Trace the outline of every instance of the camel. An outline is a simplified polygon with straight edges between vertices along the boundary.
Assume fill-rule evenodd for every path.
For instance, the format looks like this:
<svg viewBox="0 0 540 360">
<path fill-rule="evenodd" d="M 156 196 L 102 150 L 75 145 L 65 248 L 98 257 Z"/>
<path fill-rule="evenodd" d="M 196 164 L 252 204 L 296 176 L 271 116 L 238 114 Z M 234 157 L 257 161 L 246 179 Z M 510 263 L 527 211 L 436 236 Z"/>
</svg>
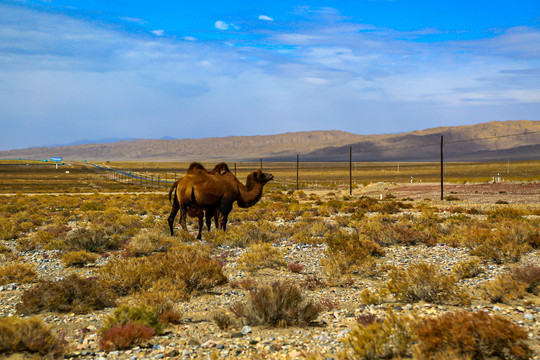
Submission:
<svg viewBox="0 0 540 360">
<path fill-rule="evenodd" d="M 180 211 L 180 223 L 183 229 L 187 231 L 186 220 L 186 216 L 190 207 L 206 209 L 217 209 L 219 212 L 219 229 L 226 231 L 226 226 L 228 217 L 235 201 L 241 207 L 246 208 L 255 205 L 261 198 L 264 185 L 273 179 L 273 175 L 264 173 L 260 170 L 253 171 L 248 175 L 245 186 L 229 171 L 219 171 L 216 175 L 198 168 L 198 166 L 192 164 L 194 170 L 186 175 L 172 186 L 169 192 L 170 196 L 175 192 L 175 197 L 172 210 L 168 220 L 171 234 L 174 235 L 173 229 L 174 219 L 179 209 Z M 175 202 L 179 207 L 174 206 Z"/>
<path fill-rule="evenodd" d="M 194 218 L 198 218 L 199 230 L 197 239 L 201 239 L 202 230 L 203 228 L 204 218 L 206 215 L 206 223 L 208 231 L 210 231 L 211 227 L 212 218 L 214 218 L 216 228 L 219 228 L 218 218 L 219 216 L 219 211 L 215 208 L 206 208 L 198 207 L 192 203 L 187 210 L 187 215 Z M 222 175 L 230 171 L 227 164 L 222 162 L 216 165 L 212 171 L 208 172 L 210 174 L 220 174 Z M 198 171 L 202 171 L 207 172 L 203 165 L 197 162 L 193 162 L 185 173 L 188 174 L 194 174 Z M 180 208 L 176 195 L 175 196 L 172 202 L 174 215 Z M 169 201 L 172 201 L 172 194 L 180 182 L 179 178 L 172 186 L 169 192 Z"/>
</svg>

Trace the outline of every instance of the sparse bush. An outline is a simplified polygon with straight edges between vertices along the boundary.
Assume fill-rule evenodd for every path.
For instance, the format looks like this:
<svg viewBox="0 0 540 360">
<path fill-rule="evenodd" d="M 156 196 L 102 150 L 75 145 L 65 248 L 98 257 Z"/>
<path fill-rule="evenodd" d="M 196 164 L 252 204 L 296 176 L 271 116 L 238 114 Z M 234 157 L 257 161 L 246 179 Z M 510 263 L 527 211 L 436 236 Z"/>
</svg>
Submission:
<svg viewBox="0 0 540 360">
<path fill-rule="evenodd" d="M 520 260 L 521 256 L 530 251 L 531 247 L 528 242 L 530 241 L 528 234 L 524 234 L 523 231 L 509 223 L 500 220 L 493 229 L 485 227 L 475 226 L 467 228 L 465 234 L 464 244 L 471 249 L 471 254 L 478 256 L 484 259 L 493 261 L 498 264 L 502 264 L 508 262 L 516 262 Z"/>
<path fill-rule="evenodd" d="M 84 250 L 86 251 L 100 253 L 109 250 L 115 250 L 119 248 L 121 244 L 121 239 L 117 236 L 110 236 L 103 230 L 99 229 L 79 228 L 66 236 L 65 243 L 65 249 L 73 251 Z"/>
<path fill-rule="evenodd" d="M 87 279 L 81 278 L 75 274 L 73 274 L 59 281 L 52 281 L 44 280 L 24 292 L 21 296 L 21 301 L 17 306 L 17 310 L 23 314 L 32 314 L 44 311 L 63 312 L 86 313 L 92 310 L 96 310 L 114 306 L 114 295 L 109 291 L 101 286 L 97 280 L 91 278 Z"/>
<path fill-rule="evenodd" d="M 159 279 L 170 279 L 174 285 L 180 288 L 184 287 L 188 294 L 194 291 L 203 291 L 228 282 L 222 271 L 222 265 L 209 255 L 209 250 L 198 245 L 189 245 L 179 244 L 165 253 L 159 253 L 146 257 L 140 258 L 118 259 L 111 260 L 102 268 L 97 271 L 102 282 L 120 296 L 128 295 L 129 293 L 148 289 Z"/>
<path fill-rule="evenodd" d="M 244 278 L 244 279 L 232 281 L 229 283 L 232 289 L 233 288 L 240 288 L 246 290 L 250 290 L 256 287 L 257 285 L 256 281 L 254 279 L 250 278 Z"/>
<path fill-rule="evenodd" d="M 540 265 L 528 264 L 526 265 L 513 267 L 510 272 L 510 275 L 513 279 L 526 284 L 526 291 L 535 295 L 538 295 L 540 290 Z"/>
<path fill-rule="evenodd" d="M 531 359 L 532 351 L 526 343 L 527 339 L 527 331 L 499 315 L 491 315 L 485 311 L 471 312 L 460 311 L 445 314 L 436 318 L 426 319 L 416 327 L 416 337 L 417 343 L 414 347 L 415 359 L 437 359 L 446 354 L 452 353 L 457 358 L 485 359 L 492 358 L 515 359 Z"/>
<path fill-rule="evenodd" d="M 148 255 L 154 252 L 162 252 L 168 249 L 177 242 L 174 238 L 164 234 L 160 231 L 156 229 L 143 229 L 132 238 L 127 246 L 127 250 L 135 256 L 139 256 Z"/>
<path fill-rule="evenodd" d="M 338 276 L 346 274 L 359 274 L 368 275 L 372 273 L 376 265 L 376 257 L 384 256 L 384 251 L 379 245 L 357 233 L 351 235 L 341 231 L 327 237 L 326 242 L 328 246 L 325 258 L 321 260 L 321 264 L 325 272 L 332 276 Z"/>
<path fill-rule="evenodd" d="M 295 286 L 287 282 L 278 282 L 280 281 L 251 290 L 246 304 L 238 303 L 232 306 L 231 310 L 236 316 L 242 318 L 250 325 L 263 325 L 284 327 L 285 326 L 300 325 L 307 324 L 317 318 L 321 309 L 310 301 L 306 301 L 300 290 Z"/>
<path fill-rule="evenodd" d="M 477 258 L 473 258 L 473 259 L 461 261 L 453 266 L 452 271 L 459 279 L 463 279 L 476 277 L 484 271 L 481 260 Z"/>
<path fill-rule="evenodd" d="M 129 321 L 124 324 L 117 324 L 102 333 L 99 343 L 101 348 L 106 351 L 115 350 L 128 349 L 145 342 L 152 338 L 155 334 L 155 330 L 145 324 Z"/>
<path fill-rule="evenodd" d="M 99 257 L 99 255 L 97 254 L 82 250 L 81 251 L 69 252 L 62 256 L 62 261 L 65 267 L 82 267 L 88 264 L 94 264 Z"/>
<path fill-rule="evenodd" d="M 375 318 L 366 319 L 364 323 L 360 322 L 354 327 L 347 337 L 342 340 L 346 348 L 342 355 L 344 359 L 382 359 L 399 357 L 405 355 L 412 341 L 414 327 L 414 323 L 412 318 L 408 316 L 398 316 L 393 312 L 389 310 L 383 320 L 379 320 Z"/>
<path fill-rule="evenodd" d="M 307 288 L 305 289 L 313 290 L 322 288 L 326 288 L 328 285 L 325 281 L 315 275 L 310 275 L 306 277 L 302 283 L 302 288 Z"/>
<path fill-rule="evenodd" d="M 523 217 L 524 213 L 522 210 L 511 207 L 504 207 L 489 211 L 485 211 L 488 216 L 488 220 L 512 219 L 521 220 Z"/>
<path fill-rule="evenodd" d="M 39 318 L 27 318 L 10 317 L 0 320 L 0 354 L 6 354 L 28 352 L 37 353 L 43 356 L 48 355 L 57 356 L 62 354 L 64 350 L 64 342 L 62 338 L 55 336 L 49 328 Z"/>
<path fill-rule="evenodd" d="M 408 269 L 404 270 L 394 267 L 390 272 L 386 286 L 390 293 L 400 300 L 406 302 L 417 302 L 421 300 L 428 302 L 440 304 L 449 303 L 463 303 L 468 301 L 466 294 L 461 291 L 457 285 L 457 279 L 451 275 L 444 275 L 436 265 L 432 265 L 420 262 L 420 263 L 411 264 Z"/>
<path fill-rule="evenodd" d="M 496 279 L 490 282 L 483 284 L 480 288 L 482 295 L 482 297 L 494 303 L 509 303 L 514 300 L 523 298 L 526 293 L 527 284 L 520 281 L 516 280 L 509 275 L 499 275 Z"/>
<path fill-rule="evenodd" d="M 445 197 L 444 196 L 444 200 L 449 201 L 458 201 L 462 200 L 458 197 L 453 195 L 449 195 Z"/>
<path fill-rule="evenodd" d="M 113 328 L 116 325 L 125 325 L 130 322 L 133 322 L 146 325 L 154 330 L 157 335 L 163 334 L 163 324 L 159 322 L 158 316 L 159 316 L 157 309 L 143 305 L 141 306 L 136 306 L 122 305 L 104 320 L 103 325 L 100 331 L 102 335 L 108 330 Z"/>
<path fill-rule="evenodd" d="M 33 266 L 31 264 L 15 263 L 15 264 L 4 266 L 0 268 L 0 285 L 12 283 L 31 283 L 37 280 L 37 273 L 33 270 Z"/>
<path fill-rule="evenodd" d="M 287 268 L 290 269 L 288 270 L 294 273 L 300 273 L 304 269 L 304 265 L 301 264 L 297 262 L 293 263 L 291 263 L 287 264 Z"/>
<path fill-rule="evenodd" d="M 328 298 L 324 298 L 319 301 L 318 306 L 321 310 L 322 311 L 331 311 L 339 307 L 339 301 L 334 301 Z"/>
<path fill-rule="evenodd" d="M 367 326 L 376 322 L 381 323 L 383 322 L 383 320 L 377 317 L 375 314 L 371 313 L 365 313 L 363 314 L 358 315 L 355 317 L 355 321 L 361 326 Z"/>
<path fill-rule="evenodd" d="M 389 294 L 388 290 L 385 288 L 380 288 L 373 291 L 372 291 L 368 289 L 364 289 L 360 294 L 360 298 L 363 304 L 368 305 L 382 304 L 386 299 Z"/>
<path fill-rule="evenodd" d="M 286 263 L 280 250 L 267 243 L 258 243 L 251 245 L 247 252 L 242 255 L 237 261 L 239 268 L 252 272 L 259 269 L 270 268 L 277 268 L 285 265 Z"/>
<path fill-rule="evenodd" d="M 212 315 L 212 319 L 216 324 L 220 330 L 226 330 L 230 327 L 231 327 L 234 322 L 232 315 L 225 311 L 217 311 Z"/>
</svg>

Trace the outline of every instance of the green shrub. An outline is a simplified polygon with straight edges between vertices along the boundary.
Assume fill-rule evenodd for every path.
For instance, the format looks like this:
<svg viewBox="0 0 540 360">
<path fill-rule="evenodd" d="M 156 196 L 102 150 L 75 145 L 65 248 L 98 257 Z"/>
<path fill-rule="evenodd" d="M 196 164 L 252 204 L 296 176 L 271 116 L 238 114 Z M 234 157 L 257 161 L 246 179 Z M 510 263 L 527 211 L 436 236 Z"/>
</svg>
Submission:
<svg viewBox="0 0 540 360">
<path fill-rule="evenodd" d="M 252 272 L 259 269 L 270 268 L 278 268 L 286 265 L 282 252 L 268 243 L 257 243 L 250 246 L 247 252 L 242 255 L 237 261 L 239 268 Z"/>
<path fill-rule="evenodd" d="M 159 316 L 157 309 L 146 306 L 136 306 L 122 305 L 104 320 L 103 326 L 100 330 L 101 335 L 102 334 L 116 325 L 125 325 L 130 322 L 133 322 L 146 325 L 154 330 L 157 335 L 163 334 L 163 324 L 159 322 L 158 316 Z"/>
<path fill-rule="evenodd" d="M 69 252 L 62 256 L 62 261 L 65 267 L 82 267 L 88 264 L 94 264 L 99 257 L 99 255 L 97 254 L 82 250 L 81 251 Z"/>
<path fill-rule="evenodd" d="M 530 359 L 533 354 L 526 342 L 528 337 L 526 330 L 499 315 L 492 315 L 484 311 L 472 312 L 459 311 L 445 314 L 436 318 L 426 319 L 416 327 L 416 337 L 417 343 L 414 347 L 415 358 L 422 360 L 444 358 L 443 355 L 453 354 L 455 358 L 488 359 L 494 358 L 513 359 Z"/>
<path fill-rule="evenodd" d="M 460 290 L 457 285 L 457 279 L 451 275 L 444 275 L 438 266 L 420 262 L 420 263 L 411 264 L 405 271 L 396 267 L 391 269 L 386 286 L 389 292 L 395 296 L 398 300 L 406 302 L 417 302 L 421 300 L 428 302 L 440 304 L 449 303 L 466 303 L 468 299 L 465 293 Z"/>
<path fill-rule="evenodd" d="M 43 356 L 47 355 L 60 356 L 64 351 L 64 342 L 62 338 L 55 336 L 49 328 L 39 318 L 27 318 L 9 317 L 0 320 L 0 354 L 22 353 L 23 352 L 37 353 Z"/>
<path fill-rule="evenodd" d="M 4 266 L 0 268 L 0 285 L 12 283 L 31 283 L 36 281 L 37 277 L 37 273 L 33 270 L 33 266 L 31 264 L 15 263 L 15 264 Z"/>
<path fill-rule="evenodd" d="M 414 323 L 412 318 L 408 316 L 398 316 L 393 312 L 389 310 L 383 321 L 377 321 L 374 319 L 363 324 L 359 322 L 352 330 L 347 337 L 342 340 L 346 348 L 341 356 L 346 359 L 381 359 L 394 358 L 404 356 L 409 348 L 412 341 L 414 327 Z"/>
<path fill-rule="evenodd" d="M 91 311 L 113 306 L 115 297 L 111 292 L 103 287 L 97 279 L 89 278 L 80 278 L 77 274 L 73 274 L 59 281 L 53 281 L 43 280 L 29 289 L 23 292 L 21 296 L 21 301 L 17 306 L 17 310 L 23 314 L 32 314 L 44 311 L 61 312 L 87 313 Z"/>
<path fill-rule="evenodd" d="M 246 304 L 238 303 L 232 306 L 231 310 L 236 316 L 245 319 L 246 323 L 250 325 L 263 325 L 285 327 L 283 326 L 302 325 L 307 324 L 317 318 L 321 309 L 310 301 L 306 301 L 300 290 L 295 286 L 290 283 L 278 281 L 268 285 L 264 285 L 250 291 L 248 300 Z"/>
</svg>

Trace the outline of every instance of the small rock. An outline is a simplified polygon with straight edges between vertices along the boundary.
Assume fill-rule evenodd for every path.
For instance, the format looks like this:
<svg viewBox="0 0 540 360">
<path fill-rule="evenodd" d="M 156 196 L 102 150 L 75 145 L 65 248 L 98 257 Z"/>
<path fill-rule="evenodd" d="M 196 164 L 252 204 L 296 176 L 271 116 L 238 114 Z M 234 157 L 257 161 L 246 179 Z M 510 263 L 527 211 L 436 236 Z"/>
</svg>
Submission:
<svg viewBox="0 0 540 360">
<path fill-rule="evenodd" d="M 530 320 L 534 320 L 535 318 L 532 314 L 527 312 L 527 313 L 524 314 L 524 318 Z"/>
<path fill-rule="evenodd" d="M 192 338 L 188 340 L 187 345 L 192 346 L 199 346 L 201 345 L 200 342 L 195 339 Z"/>
<path fill-rule="evenodd" d="M 246 325 L 242 328 L 241 332 L 243 335 L 244 333 L 244 335 L 252 332 L 252 329 L 248 326 Z"/>
<path fill-rule="evenodd" d="M 210 340 L 207 341 L 200 346 L 203 348 L 211 348 L 216 346 L 216 343 L 214 341 Z"/>
<path fill-rule="evenodd" d="M 494 306 L 493 309 L 493 311 L 501 311 L 501 308 L 497 306 Z"/>
<path fill-rule="evenodd" d="M 217 347 L 217 349 L 221 349 L 219 350 L 224 349 L 225 346 L 222 344 L 218 344 Z"/>
</svg>

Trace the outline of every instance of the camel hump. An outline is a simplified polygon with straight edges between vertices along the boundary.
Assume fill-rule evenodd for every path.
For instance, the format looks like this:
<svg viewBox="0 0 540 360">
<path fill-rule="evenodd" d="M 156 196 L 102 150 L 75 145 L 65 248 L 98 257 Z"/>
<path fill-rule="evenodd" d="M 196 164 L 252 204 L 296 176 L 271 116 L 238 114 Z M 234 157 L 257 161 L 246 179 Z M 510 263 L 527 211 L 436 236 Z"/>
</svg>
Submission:
<svg viewBox="0 0 540 360">
<path fill-rule="evenodd" d="M 200 163 L 198 162 L 194 162 L 192 163 L 191 163 L 187 170 L 187 173 L 193 172 L 197 170 L 202 170 L 206 171 L 205 167 Z"/>
<path fill-rule="evenodd" d="M 219 163 L 218 163 L 211 172 L 213 174 L 218 174 L 222 175 L 226 173 L 230 173 L 230 170 L 227 164 L 223 162 Z"/>
</svg>

